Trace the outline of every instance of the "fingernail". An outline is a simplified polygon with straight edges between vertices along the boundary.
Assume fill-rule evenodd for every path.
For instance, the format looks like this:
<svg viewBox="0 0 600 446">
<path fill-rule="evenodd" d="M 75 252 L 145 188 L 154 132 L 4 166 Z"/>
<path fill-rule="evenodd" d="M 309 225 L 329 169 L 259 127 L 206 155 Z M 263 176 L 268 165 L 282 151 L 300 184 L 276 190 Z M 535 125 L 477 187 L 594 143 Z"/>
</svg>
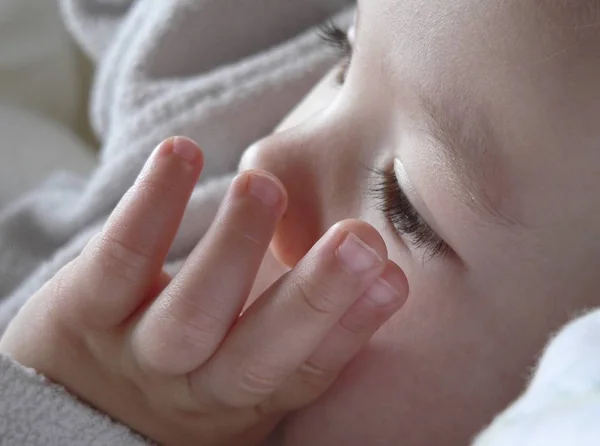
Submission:
<svg viewBox="0 0 600 446">
<path fill-rule="evenodd" d="M 182 137 L 174 137 L 172 140 L 172 152 L 185 160 L 190 163 L 193 163 L 199 155 L 199 151 L 197 145 L 190 140 L 186 138 Z"/>
<path fill-rule="evenodd" d="M 360 238 L 349 232 L 337 250 L 337 256 L 342 265 L 351 272 L 356 273 L 361 273 L 371 269 L 382 262 L 382 260 L 375 250 L 362 241 Z"/>
<path fill-rule="evenodd" d="M 248 183 L 248 189 L 250 194 L 262 201 L 266 206 L 275 207 L 281 199 L 281 192 L 279 187 L 275 184 L 273 180 L 265 176 L 253 174 L 249 176 Z"/>
<path fill-rule="evenodd" d="M 380 306 L 386 306 L 401 299 L 400 293 L 384 280 L 380 278 L 367 290 L 366 295 L 375 305 Z"/>
</svg>

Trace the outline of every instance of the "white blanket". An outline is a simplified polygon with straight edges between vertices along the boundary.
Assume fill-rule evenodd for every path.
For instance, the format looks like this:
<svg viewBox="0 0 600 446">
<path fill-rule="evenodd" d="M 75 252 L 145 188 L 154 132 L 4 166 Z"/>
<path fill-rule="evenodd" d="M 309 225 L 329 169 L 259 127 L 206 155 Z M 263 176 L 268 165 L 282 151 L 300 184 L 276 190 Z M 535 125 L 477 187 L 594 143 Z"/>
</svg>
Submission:
<svg viewBox="0 0 600 446">
<path fill-rule="evenodd" d="M 527 390 L 513 405 L 497 418 L 480 437 L 474 446 L 600 446 L 600 310 L 595 310 L 569 324 L 555 337 L 546 350 Z"/>
<path fill-rule="evenodd" d="M 151 150 L 164 138 L 177 134 L 189 136 L 199 142 L 206 154 L 203 181 L 196 191 L 171 255 L 176 260 L 185 256 L 199 239 L 210 222 L 230 173 L 235 171 L 241 153 L 249 144 L 271 132 L 278 122 L 308 91 L 334 62 L 332 55 L 320 42 L 313 28 L 352 3 L 348 0 L 221 0 L 217 1 L 183 0 L 62 0 L 62 7 L 69 27 L 85 49 L 98 63 L 96 82 L 92 92 L 91 117 L 94 128 L 102 142 L 100 166 L 90 178 L 82 178 L 67 174 L 56 177 L 34 193 L 0 210 L 0 313 L 0 332 L 27 298 L 63 264 L 78 253 L 91 234 L 97 230 L 134 179 Z M 339 19 L 349 24 L 351 12 Z"/>
</svg>

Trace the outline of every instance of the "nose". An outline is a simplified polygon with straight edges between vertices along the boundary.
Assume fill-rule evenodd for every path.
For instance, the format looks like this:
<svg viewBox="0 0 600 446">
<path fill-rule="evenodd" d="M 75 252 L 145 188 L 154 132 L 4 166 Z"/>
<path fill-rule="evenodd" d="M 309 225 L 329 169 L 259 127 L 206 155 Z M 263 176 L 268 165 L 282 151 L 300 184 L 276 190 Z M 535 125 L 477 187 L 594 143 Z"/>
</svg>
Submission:
<svg viewBox="0 0 600 446">
<path fill-rule="evenodd" d="M 288 195 L 288 209 L 278 225 L 271 247 L 278 260 L 289 267 L 293 267 L 308 251 L 327 229 L 340 220 L 356 217 L 353 197 L 357 197 L 356 187 L 359 181 L 352 181 L 356 176 L 358 163 L 352 153 L 352 148 L 348 143 L 348 133 L 336 132 L 335 126 L 319 126 L 312 123 L 307 123 L 301 126 L 272 135 L 256 143 L 247 150 L 242 159 L 240 169 L 261 169 L 271 172 L 279 178 L 286 188 Z"/>
</svg>

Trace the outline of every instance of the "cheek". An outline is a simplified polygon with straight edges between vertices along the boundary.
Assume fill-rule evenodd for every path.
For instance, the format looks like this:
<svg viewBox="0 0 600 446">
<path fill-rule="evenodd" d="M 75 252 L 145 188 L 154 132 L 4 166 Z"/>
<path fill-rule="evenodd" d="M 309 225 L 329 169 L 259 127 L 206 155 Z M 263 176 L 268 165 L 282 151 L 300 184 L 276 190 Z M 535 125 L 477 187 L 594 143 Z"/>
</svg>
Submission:
<svg viewBox="0 0 600 446">
<path fill-rule="evenodd" d="M 386 243 L 389 259 L 399 265 L 407 275 L 410 291 L 409 300 L 403 309 L 387 325 L 386 329 L 399 333 L 409 332 L 413 335 L 436 338 L 448 337 L 449 328 L 445 323 L 455 326 L 468 326 L 470 318 L 477 315 L 477 312 L 482 311 L 480 303 L 484 301 L 482 291 L 474 280 L 457 260 L 439 257 L 429 260 L 423 258 L 424 251 L 415 248 L 396 235 L 392 227 L 381 213 L 373 209 L 377 204 L 371 202 L 368 209 L 362 213 L 361 217 L 375 227 L 382 235 Z M 461 331 L 454 329 L 453 335 Z"/>
<path fill-rule="evenodd" d="M 388 246 L 390 259 L 397 263 L 404 271 L 407 277 L 410 291 L 408 304 L 403 309 L 409 325 L 418 324 L 418 330 L 427 333 L 435 338 L 447 336 L 444 332 L 449 327 L 444 327 L 443 321 L 460 320 L 459 326 L 468 321 L 474 314 L 473 310 L 466 311 L 469 301 L 476 301 L 480 295 L 480 291 L 472 287 L 467 278 L 445 260 L 439 259 L 425 261 L 417 254 L 412 254 L 406 246 L 396 243 Z"/>
</svg>

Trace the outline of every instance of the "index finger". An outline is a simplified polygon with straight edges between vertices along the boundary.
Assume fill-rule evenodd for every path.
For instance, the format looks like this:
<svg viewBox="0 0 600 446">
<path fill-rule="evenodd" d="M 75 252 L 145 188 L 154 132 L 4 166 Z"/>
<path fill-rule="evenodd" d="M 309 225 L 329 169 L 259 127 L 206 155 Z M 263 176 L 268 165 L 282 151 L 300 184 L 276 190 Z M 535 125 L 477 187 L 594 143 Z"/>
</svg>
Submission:
<svg viewBox="0 0 600 446">
<path fill-rule="evenodd" d="M 79 291 L 74 307 L 79 313 L 83 322 L 101 327 L 114 326 L 128 318 L 146 299 L 159 280 L 163 265 L 184 213 L 185 209 L 203 166 L 203 156 L 198 146 L 188 138 L 177 137 L 168 139 L 158 146 L 149 159 L 134 184 L 124 196 L 100 233 L 91 240 L 73 266 L 72 275 L 76 282 L 69 285 Z"/>
</svg>

